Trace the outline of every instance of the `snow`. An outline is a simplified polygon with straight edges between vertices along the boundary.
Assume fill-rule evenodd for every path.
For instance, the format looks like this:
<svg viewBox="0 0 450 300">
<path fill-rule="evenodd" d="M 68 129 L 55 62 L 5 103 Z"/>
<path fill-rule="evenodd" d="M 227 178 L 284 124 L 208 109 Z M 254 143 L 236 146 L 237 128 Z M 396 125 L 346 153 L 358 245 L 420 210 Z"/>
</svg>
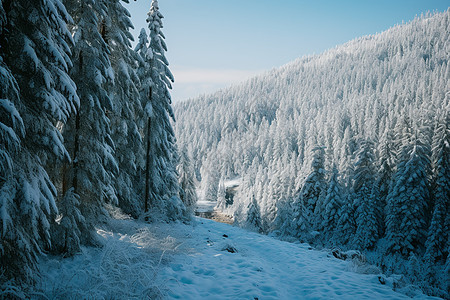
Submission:
<svg viewBox="0 0 450 300">
<path fill-rule="evenodd" d="M 24 45 L 23 52 L 31 59 L 34 64 L 34 68 L 37 69 L 40 62 L 34 49 L 34 44 L 31 40 L 26 37 L 24 39 Z"/>
<path fill-rule="evenodd" d="M 38 291 L 52 298 L 132 299 L 153 298 L 180 299 L 381 299 L 405 299 L 409 297 L 392 290 L 392 278 L 382 278 L 386 281 L 384 285 L 380 283 L 379 274 L 364 275 L 354 271 L 362 269 L 353 262 L 336 259 L 327 251 L 314 250 L 306 244 L 289 243 L 224 224 L 205 219 L 195 218 L 192 225 L 177 224 L 148 224 L 121 217 L 111 221 L 97 232 L 104 246 L 100 248 L 84 247 L 81 254 L 62 260 L 58 257 L 49 256 L 41 261 L 42 281 Z M 416 297 L 422 299 L 433 299 L 417 292 Z M 236 251 L 231 253 L 225 249 Z"/>
<path fill-rule="evenodd" d="M 200 200 L 197 201 L 197 202 L 195 211 L 199 213 L 212 212 L 217 203 L 216 201 Z"/>
<path fill-rule="evenodd" d="M 3 142 L 4 140 L 5 142 L 5 144 L 10 142 L 11 140 L 13 144 L 18 144 L 21 142 L 12 128 L 2 123 L 0 123 L 0 136 Z"/>
<path fill-rule="evenodd" d="M 238 186 L 242 183 L 242 178 L 240 177 L 238 177 L 236 178 L 224 181 L 224 184 L 225 188 L 233 187 L 237 187 Z"/>
</svg>

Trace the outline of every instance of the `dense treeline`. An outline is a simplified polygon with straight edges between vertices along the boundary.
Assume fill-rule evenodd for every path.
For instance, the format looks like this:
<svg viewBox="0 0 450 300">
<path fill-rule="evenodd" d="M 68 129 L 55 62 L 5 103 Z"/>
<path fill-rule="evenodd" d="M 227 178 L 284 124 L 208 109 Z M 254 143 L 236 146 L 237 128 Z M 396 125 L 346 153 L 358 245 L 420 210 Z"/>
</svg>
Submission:
<svg viewBox="0 0 450 300">
<path fill-rule="evenodd" d="M 411 280 L 435 295 L 448 296 L 449 249 L 450 143 L 450 11 L 419 17 L 409 24 L 399 25 L 383 33 L 360 38 L 321 54 L 303 58 L 241 84 L 197 99 L 175 105 L 177 121 L 175 128 L 180 144 L 186 145 L 195 166 L 196 177 L 201 183 L 205 197 L 210 200 L 219 199 L 218 207 L 235 216 L 236 224 L 283 237 L 312 243 L 317 246 L 363 250 L 370 260 L 387 273 L 398 272 L 410 275 Z M 225 206 L 223 182 L 236 177 L 241 178 L 239 194 L 232 205 Z"/>
<path fill-rule="evenodd" d="M 117 205 L 133 216 L 161 220 L 186 219 L 188 215 L 185 205 L 180 200 L 176 165 L 179 159 L 170 120 L 173 116 L 169 91 L 173 77 L 164 54 L 167 50 L 161 30 L 163 17 L 159 11 L 157 0 L 153 1 L 148 15 L 149 35 L 143 29 L 137 49 L 131 50 L 130 16 L 119 0 L 61 0 L 17 1 L 1 0 L 0 5 L 0 265 L 0 284 L 31 282 L 36 278 L 36 258 L 41 252 L 61 253 L 68 256 L 80 251 L 80 244 L 97 244 L 94 227 L 108 216 L 105 204 Z"/>
</svg>

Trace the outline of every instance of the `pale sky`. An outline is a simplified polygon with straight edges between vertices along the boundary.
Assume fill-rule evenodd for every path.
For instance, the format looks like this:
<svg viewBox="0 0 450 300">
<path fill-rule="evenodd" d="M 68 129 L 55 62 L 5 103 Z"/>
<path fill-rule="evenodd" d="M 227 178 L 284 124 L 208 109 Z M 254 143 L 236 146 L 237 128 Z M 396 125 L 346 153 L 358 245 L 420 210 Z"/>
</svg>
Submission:
<svg viewBox="0 0 450 300">
<path fill-rule="evenodd" d="M 171 70 L 175 77 L 175 83 L 171 94 L 174 102 L 181 101 L 218 90 L 294 60 L 305 55 L 317 54 L 358 37 L 381 32 L 395 25 L 412 20 L 415 16 L 430 11 L 446 11 L 450 5 L 448 0 L 287 0 L 159 0 L 160 12 L 165 16 L 163 30 L 168 48 L 166 55 L 169 61 Z M 146 15 L 150 8 L 151 0 L 130 0 L 130 4 L 126 6 L 130 12 L 135 29 L 132 33 L 136 39 L 141 27 L 147 28 Z"/>
</svg>

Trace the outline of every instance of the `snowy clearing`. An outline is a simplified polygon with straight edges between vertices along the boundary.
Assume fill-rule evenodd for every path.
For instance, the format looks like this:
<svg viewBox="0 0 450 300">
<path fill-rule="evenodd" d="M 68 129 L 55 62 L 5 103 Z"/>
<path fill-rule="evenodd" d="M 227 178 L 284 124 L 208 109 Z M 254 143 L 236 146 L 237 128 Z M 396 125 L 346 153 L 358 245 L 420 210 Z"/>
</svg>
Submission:
<svg viewBox="0 0 450 300">
<path fill-rule="evenodd" d="M 196 218 L 192 225 L 176 224 L 147 224 L 130 220 L 112 220 L 108 226 L 97 231 L 106 246 L 102 248 L 85 247 L 82 254 L 63 260 L 53 257 L 49 257 L 40 263 L 43 276 L 41 286 L 37 287 L 50 299 L 153 299 L 157 298 L 180 299 L 405 299 L 409 297 L 392 290 L 392 278 L 386 278 L 386 284 L 382 285 L 377 274 L 366 275 L 355 272 L 370 269 L 366 267 L 357 267 L 354 263 L 334 258 L 329 252 L 313 250 L 306 244 L 293 244 L 206 219 Z M 409 288 L 419 299 L 433 299 Z"/>
<path fill-rule="evenodd" d="M 200 213 L 207 212 L 212 212 L 217 203 L 216 201 L 200 200 L 197 203 L 196 208 L 196 212 Z"/>
</svg>

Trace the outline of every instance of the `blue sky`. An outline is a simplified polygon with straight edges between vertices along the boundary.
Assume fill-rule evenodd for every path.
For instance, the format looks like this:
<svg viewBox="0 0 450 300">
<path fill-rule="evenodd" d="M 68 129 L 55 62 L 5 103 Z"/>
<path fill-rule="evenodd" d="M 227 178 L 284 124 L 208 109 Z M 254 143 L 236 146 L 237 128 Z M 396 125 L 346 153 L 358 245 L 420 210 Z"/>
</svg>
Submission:
<svg viewBox="0 0 450 300">
<path fill-rule="evenodd" d="M 246 79 L 256 74 L 282 65 L 302 56 L 321 52 L 360 36 L 381 32 L 395 25 L 412 20 L 417 15 L 430 11 L 445 11 L 450 5 L 448 0 L 361 0 L 357 1 L 343 0 L 210 0 L 159 0 L 160 11 L 164 16 L 164 32 L 169 50 L 166 54 L 176 81 L 172 93 L 173 101 L 180 101 L 219 89 Z M 136 38 L 141 27 L 146 27 L 145 19 L 152 0 L 130 0 L 130 4 L 126 6 L 130 12 L 135 29 L 133 33 Z"/>
</svg>

